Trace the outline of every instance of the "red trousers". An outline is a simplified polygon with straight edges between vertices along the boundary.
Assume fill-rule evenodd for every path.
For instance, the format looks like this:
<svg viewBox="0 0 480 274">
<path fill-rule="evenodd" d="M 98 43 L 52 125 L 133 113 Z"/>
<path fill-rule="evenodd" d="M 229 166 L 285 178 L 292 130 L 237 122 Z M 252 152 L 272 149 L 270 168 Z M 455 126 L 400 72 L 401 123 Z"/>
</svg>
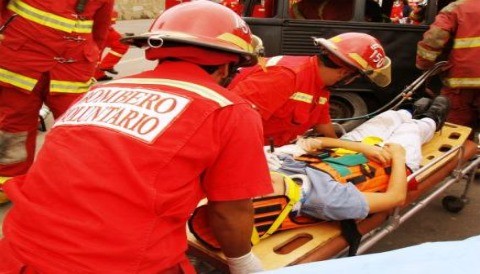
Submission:
<svg viewBox="0 0 480 274">
<path fill-rule="evenodd" d="M 480 126 L 479 122 L 480 120 L 480 89 L 454 89 L 446 87 L 442 89 L 441 93 L 450 99 L 451 104 L 451 108 L 448 116 L 446 121 L 453 123 L 470 127 L 474 129 L 478 126 Z"/>
<path fill-rule="evenodd" d="M 50 109 L 55 119 L 66 111 L 70 104 L 82 94 L 50 94 L 49 89 L 49 74 L 44 73 L 32 92 L 28 92 L 12 87 L 8 87 L 0 86 L 0 177 L 10 177 L 26 173 L 33 161 L 35 155 L 35 151 L 39 112 L 44 102 Z"/>
<path fill-rule="evenodd" d="M 120 40 L 122 37 L 120 33 L 116 31 L 112 26 L 109 30 L 106 44 L 106 48 L 109 48 L 109 50 L 103 58 L 99 64 L 95 73 L 95 78 L 98 79 L 106 75 L 103 70 L 113 69 L 114 67 L 128 50 L 129 46 L 120 42 Z"/>
</svg>

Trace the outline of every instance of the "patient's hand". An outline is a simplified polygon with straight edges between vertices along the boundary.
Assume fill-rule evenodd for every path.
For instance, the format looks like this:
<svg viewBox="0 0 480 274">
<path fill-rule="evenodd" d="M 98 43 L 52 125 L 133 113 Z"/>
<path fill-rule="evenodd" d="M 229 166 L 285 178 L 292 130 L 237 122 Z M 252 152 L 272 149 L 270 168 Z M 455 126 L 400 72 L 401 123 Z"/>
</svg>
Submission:
<svg viewBox="0 0 480 274">
<path fill-rule="evenodd" d="M 392 154 L 387 150 L 377 146 L 368 146 L 371 147 L 367 150 L 363 151 L 363 153 L 369 160 L 374 161 L 380 163 L 385 166 L 390 164 L 392 159 Z"/>
<path fill-rule="evenodd" d="M 404 162 L 405 162 L 406 153 L 404 148 L 400 145 L 395 143 L 388 143 L 386 144 L 385 144 L 384 148 L 392 157 L 392 159 L 396 160 L 400 160 Z"/>
</svg>

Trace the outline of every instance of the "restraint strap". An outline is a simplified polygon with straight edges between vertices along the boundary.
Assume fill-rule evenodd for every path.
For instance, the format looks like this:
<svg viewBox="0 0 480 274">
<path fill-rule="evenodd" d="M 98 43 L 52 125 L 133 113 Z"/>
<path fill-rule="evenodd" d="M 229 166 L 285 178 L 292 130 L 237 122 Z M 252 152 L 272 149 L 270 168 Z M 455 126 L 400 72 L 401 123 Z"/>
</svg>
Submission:
<svg viewBox="0 0 480 274">
<path fill-rule="evenodd" d="M 78 0 L 77 4 L 75 9 L 78 14 L 79 14 L 83 13 L 88 2 L 88 0 Z"/>
<path fill-rule="evenodd" d="M 257 244 L 261 239 L 265 239 L 271 235 L 280 227 L 283 222 L 288 216 L 292 209 L 295 204 L 300 201 L 301 195 L 301 187 L 297 184 L 289 177 L 284 174 L 276 172 L 270 172 L 273 173 L 280 174 L 283 178 L 286 187 L 286 191 L 285 195 L 287 196 L 289 201 L 267 231 L 260 237 L 259 234 L 254 226 L 251 239 L 252 244 Z"/>
<path fill-rule="evenodd" d="M 349 245 L 348 257 L 349 256 L 355 256 L 360 245 L 362 236 L 358 229 L 357 225 L 355 220 L 351 219 L 346 219 L 348 220 L 342 220 L 340 221 L 341 229 L 341 233 Z"/>
</svg>

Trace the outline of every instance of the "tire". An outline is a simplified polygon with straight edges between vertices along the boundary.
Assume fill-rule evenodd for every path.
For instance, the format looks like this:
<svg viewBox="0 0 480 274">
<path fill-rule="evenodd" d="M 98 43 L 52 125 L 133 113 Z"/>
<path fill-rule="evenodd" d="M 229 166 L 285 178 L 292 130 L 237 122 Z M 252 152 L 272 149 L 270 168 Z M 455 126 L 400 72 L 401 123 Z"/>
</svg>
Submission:
<svg viewBox="0 0 480 274">
<path fill-rule="evenodd" d="M 368 109 L 367 105 L 363 99 L 357 94 L 350 92 L 332 91 L 330 97 L 330 114 L 332 119 L 345 118 L 357 117 L 362 116 L 368 114 Z M 347 132 L 350 131 L 359 125 L 363 123 L 366 119 L 360 119 L 358 120 L 340 121 L 335 123 L 339 123 Z M 338 129 L 337 136 L 342 129 Z"/>
<path fill-rule="evenodd" d="M 453 196 L 447 196 L 442 199 L 442 204 L 443 208 L 449 212 L 453 213 L 457 213 L 461 211 L 464 208 L 465 204 L 465 200 L 464 202 L 461 198 Z"/>
</svg>

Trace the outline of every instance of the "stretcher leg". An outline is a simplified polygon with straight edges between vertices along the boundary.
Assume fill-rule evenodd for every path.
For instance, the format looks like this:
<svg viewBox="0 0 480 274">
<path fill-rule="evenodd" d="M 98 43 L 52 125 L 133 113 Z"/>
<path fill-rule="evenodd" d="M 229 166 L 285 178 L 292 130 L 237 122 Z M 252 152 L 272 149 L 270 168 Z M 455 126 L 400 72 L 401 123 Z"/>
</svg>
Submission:
<svg viewBox="0 0 480 274">
<path fill-rule="evenodd" d="M 453 213 L 457 213 L 461 211 L 468 202 L 469 200 L 467 196 L 469 190 L 471 185 L 475 179 L 476 171 L 478 169 L 480 158 L 477 156 L 470 165 L 472 167 L 466 172 L 468 172 L 465 176 L 466 183 L 463 192 L 460 197 L 455 196 L 451 195 L 447 196 L 442 199 L 442 205 L 444 209 L 448 211 Z"/>
</svg>

